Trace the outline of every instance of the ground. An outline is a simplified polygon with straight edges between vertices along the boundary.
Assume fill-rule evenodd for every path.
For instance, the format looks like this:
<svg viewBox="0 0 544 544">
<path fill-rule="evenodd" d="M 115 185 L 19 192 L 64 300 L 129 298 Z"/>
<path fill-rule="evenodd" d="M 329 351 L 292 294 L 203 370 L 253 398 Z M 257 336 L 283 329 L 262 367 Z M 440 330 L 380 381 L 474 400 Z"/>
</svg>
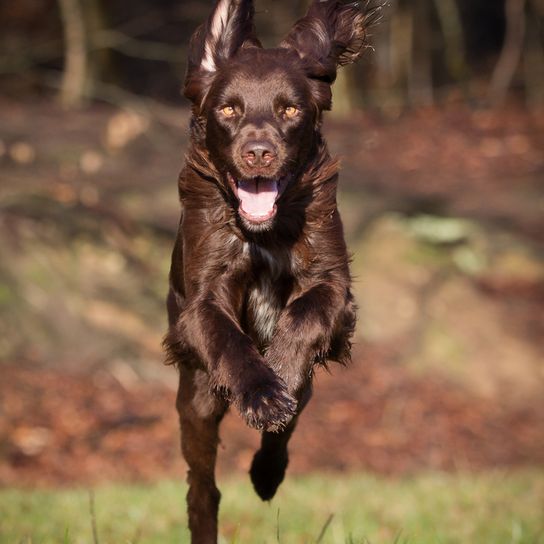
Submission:
<svg viewBox="0 0 544 544">
<path fill-rule="evenodd" d="M 291 478 L 280 489 L 272 503 L 263 503 L 256 498 L 247 479 L 221 478 L 222 504 L 220 519 L 220 543 L 309 544 L 538 544 L 542 542 L 543 528 L 541 516 L 544 491 L 542 471 L 531 470 L 508 473 L 500 471 L 475 475 L 428 473 L 409 478 L 388 478 L 352 473 L 348 475 L 317 475 Z M 103 484 L 91 492 L 82 489 L 25 491 L 8 489 L 0 491 L 0 505 L 3 515 L 0 521 L 0 542 L 34 544 L 42 542 L 69 543 L 177 544 L 189 542 L 183 498 L 187 488 L 178 482 L 161 482 L 148 485 Z"/>
<path fill-rule="evenodd" d="M 355 367 L 344 370 L 338 369 L 330 376 L 323 372 L 318 375 L 315 396 L 302 418 L 292 444 L 291 472 L 365 470 L 385 474 L 404 474 L 426 469 L 475 471 L 484 468 L 538 465 L 544 458 L 544 401 L 529 407 L 508 408 L 494 401 L 475 397 L 436 378 L 414 378 L 379 354 L 359 352 Z M 0 481 L 9 485 L 28 485 L 144 479 L 149 481 L 170 476 L 182 477 L 183 467 L 179 454 L 177 418 L 173 409 L 176 394 L 170 389 L 148 383 L 123 386 L 110 375 L 99 373 L 91 378 L 46 370 L 5 367 L 0 388 L 0 407 L 2 415 L 2 462 L 0 466 Z M 220 473 L 246 472 L 258 442 L 258 433 L 246 428 L 236 413 L 231 413 L 222 427 L 222 445 L 220 449 Z"/>
<path fill-rule="evenodd" d="M 457 103 L 441 110 L 425 109 L 393 119 L 362 113 L 349 120 L 328 119 L 327 131 L 333 152 L 344 157 L 339 201 L 354 262 L 355 292 L 360 309 L 353 364 L 347 369 L 332 367 L 318 373 L 315 397 L 303 416 L 292 446 L 292 472 L 365 470 L 398 475 L 431 469 L 472 471 L 542 465 L 544 458 L 544 196 L 544 112 L 529 112 L 515 103 L 499 111 L 470 109 Z M 167 283 L 168 262 L 179 213 L 175 181 L 186 143 L 187 111 L 142 104 L 129 111 L 98 104 L 83 112 L 64 112 L 51 101 L 20 103 L 2 101 L 0 139 L 0 318 L 4 332 L 0 341 L 0 484 L 21 486 L 52 485 L 183 476 L 174 403 L 176 371 L 162 365 L 161 339 L 165 329 L 164 297 Z M 233 412 L 223 426 L 219 473 L 246 472 L 258 439 Z"/>
</svg>

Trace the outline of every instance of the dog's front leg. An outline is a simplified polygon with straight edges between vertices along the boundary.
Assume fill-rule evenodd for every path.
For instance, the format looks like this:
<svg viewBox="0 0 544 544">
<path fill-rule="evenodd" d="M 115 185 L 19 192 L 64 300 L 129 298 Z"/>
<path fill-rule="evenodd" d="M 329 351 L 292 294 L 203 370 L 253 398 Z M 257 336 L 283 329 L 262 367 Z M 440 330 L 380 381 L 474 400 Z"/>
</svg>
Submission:
<svg viewBox="0 0 544 544">
<path fill-rule="evenodd" d="M 250 476 L 255 490 L 262 500 L 268 501 L 272 499 L 284 478 L 289 459 L 288 452 L 288 444 L 297 424 L 298 416 L 302 411 L 310 399 L 312 392 L 311 384 L 308 384 L 305 388 L 299 391 L 297 397 L 298 403 L 297 410 L 297 414 L 284 429 L 279 430 L 279 432 L 263 432 L 261 439 L 261 446 L 254 456 L 250 471 Z"/>
<path fill-rule="evenodd" d="M 228 304 L 209 290 L 206 295 L 195 298 L 183 311 L 175 327 L 176 334 L 180 336 L 182 340 L 201 360 L 208 373 L 211 385 L 217 390 L 225 391 L 250 426 L 260 429 L 272 429 L 281 428 L 287 424 L 296 411 L 296 400 L 288 391 L 285 383 L 266 363 L 248 335 L 243 332 Z"/>
<path fill-rule="evenodd" d="M 298 415 L 311 397 L 311 369 L 317 357 L 331 355 L 342 358 L 342 347 L 334 346 L 335 343 L 345 344 L 345 348 L 349 350 L 349 338 L 353 330 L 355 316 L 354 316 L 352 299 L 349 289 L 349 279 L 341 277 L 332 282 L 324 282 L 309 289 L 289 303 L 280 315 L 272 341 L 266 353 L 267 364 L 284 380 L 290 393 L 298 399 Z M 276 433 L 263 433 L 260 450 L 255 454 L 250 471 L 251 478 L 255 489 L 263 500 L 271 500 L 283 479 L 288 462 L 287 444 L 296 425 L 296 416 L 283 431 Z"/>
<path fill-rule="evenodd" d="M 354 322 L 354 315 L 352 309 L 352 300 L 347 281 L 340 278 L 335 281 L 325 281 L 310 288 L 287 305 L 280 315 L 272 341 L 266 353 L 267 364 L 287 383 L 289 392 L 294 395 L 309 382 L 313 365 L 316 360 L 325 359 L 329 353 L 339 330 L 349 340 Z"/>
</svg>

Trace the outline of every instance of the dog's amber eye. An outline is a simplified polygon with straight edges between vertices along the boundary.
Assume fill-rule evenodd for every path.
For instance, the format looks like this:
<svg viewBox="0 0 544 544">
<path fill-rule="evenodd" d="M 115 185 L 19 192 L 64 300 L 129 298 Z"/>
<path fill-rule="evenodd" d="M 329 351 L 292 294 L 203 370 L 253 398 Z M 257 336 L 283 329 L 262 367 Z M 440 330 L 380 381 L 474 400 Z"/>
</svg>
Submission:
<svg viewBox="0 0 544 544">
<path fill-rule="evenodd" d="M 285 114 L 287 118 L 293 118 L 297 115 L 299 111 L 296 107 L 292 106 L 289 106 L 285 108 Z"/>
<path fill-rule="evenodd" d="M 229 106 L 226 106 L 221 109 L 222 114 L 226 117 L 230 118 L 234 116 L 235 115 L 235 111 L 233 107 Z"/>
</svg>

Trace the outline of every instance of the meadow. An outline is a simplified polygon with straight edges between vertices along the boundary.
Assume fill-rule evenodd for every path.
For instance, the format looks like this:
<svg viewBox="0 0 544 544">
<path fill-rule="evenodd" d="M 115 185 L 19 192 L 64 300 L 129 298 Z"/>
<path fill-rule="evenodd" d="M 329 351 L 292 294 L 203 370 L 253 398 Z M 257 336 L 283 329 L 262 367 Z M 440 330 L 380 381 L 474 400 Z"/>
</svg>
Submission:
<svg viewBox="0 0 544 544">
<path fill-rule="evenodd" d="M 544 472 L 541 468 L 509 472 L 499 471 L 470 474 L 429 473 L 395 479 L 364 474 L 318 474 L 287 479 L 272 503 L 261 503 L 254 494 L 248 481 L 237 477 L 221 482 L 222 498 L 220 525 L 220 543 L 305 544 L 538 544 L 544 541 Z M 41 490 L 37 491 L 6 489 L 0 490 L 0 543 L 5 544 L 69 544 L 164 544 L 189 542 L 184 502 L 185 486 L 171 480 L 148 485 L 108 484 L 90 489 Z"/>
</svg>

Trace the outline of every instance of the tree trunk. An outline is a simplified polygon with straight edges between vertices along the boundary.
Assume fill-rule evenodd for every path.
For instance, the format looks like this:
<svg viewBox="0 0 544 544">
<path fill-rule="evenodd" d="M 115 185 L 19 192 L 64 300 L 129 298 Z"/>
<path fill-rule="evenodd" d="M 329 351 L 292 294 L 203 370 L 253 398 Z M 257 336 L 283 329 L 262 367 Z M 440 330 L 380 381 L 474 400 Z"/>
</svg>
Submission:
<svg viewBox="0 0 544 544">
<path fill-rule="evenodd" d="M 540 21 L 544 13 L 544 1 L 532 0 L 530 3 L 530 8 L 534 15 L 530 14 L 527 22 L 527 45 L 525 50 L 523 63 L 524 67 L 524 71 L 526 95 L 526 100 L 529 107 L 541 107 L 544 103 L 544 49 L 542 37 L 540 31 L 541 24 Z"/>
<path fill-rule="evenodd" d="M 411 103 L 416 106 L 425 105 L 430 105 L 434 102 L 433 91 L 432 64 L 432 50 L 430 20 L 430 6 L 428 0 L 416 0 L 415 5 L 412 9 L 412 17 L 416 24 L 417 31 L 412 33 L 412 64 L 408 76 L 409 94 Z"/>
<path fill-rule="evenodd" d="M 72 108 L 80 106 L 84 100 L 86 88 L 88 65 L 85 29 L 81 5 L 79 0 L 58 0 L 63 27 L 65 55 L 63 75 L 60 94 L 60 98 L 63 105 L 68 108 Z"/>
<path fill-rule="evenodd" d="M 354 87 L 352 75 L 352 67 L 348 67 L 338 71 L 338 75 L 333 88 L 333 108 L 332 113 L 334 117 L 341 118 L 345 118 L 353 114 L 356 105 L 356 101 L 354 98 Z"/>
<path fill-rule="evenodd" d="M 395 10 L 391 18 L 390 47 L 391 71 L 393 90 L 396 91 L 398 105 L 405 105 L 407 101 L 407 92 L 406 90 L 413 64 L 413 43 L 414 23 L 412 10 L 400 5 Z"/>
<path fill-rule="evenodd" d="M 449 74 L 455 81 L 464 83 L 468 76 L 468 69 L 466 61 L 466 53 L 464 43 L 464 33 L 459 9 L 455 0 L 434 0 L 435 9 L 437 13 L 444 38 L 445 50 L 445 58 Z"/>
<path fill-rule="evenodd" d="M 84 0 L 82 3 L 82 12 L 84 20 L 86 24 L 87 36 L 87 66 L 86 89 L 87 96 L 93 94 L 95 82 L 104 82 L 117 84 L 121 84 L 114 69 L 112 58 L 112 49 L 109 47 L 96 47 L 101 44 L 95 42 L 95 37 L 100 36 L 108 28 L 106 10 L 103 2 L 99 0 Z"/>
<path fill-rule="evenodd" d="M 495 68 L 492 78 L 489 91 L 489 100 L 495 105 L 503 102 L 510 87 L 519 64 L 525 36 L 525 8 L 526 0 L 506 0 L 506 22 L 507 26 L 504 44 L 499 60 Z"/>
</svg>

